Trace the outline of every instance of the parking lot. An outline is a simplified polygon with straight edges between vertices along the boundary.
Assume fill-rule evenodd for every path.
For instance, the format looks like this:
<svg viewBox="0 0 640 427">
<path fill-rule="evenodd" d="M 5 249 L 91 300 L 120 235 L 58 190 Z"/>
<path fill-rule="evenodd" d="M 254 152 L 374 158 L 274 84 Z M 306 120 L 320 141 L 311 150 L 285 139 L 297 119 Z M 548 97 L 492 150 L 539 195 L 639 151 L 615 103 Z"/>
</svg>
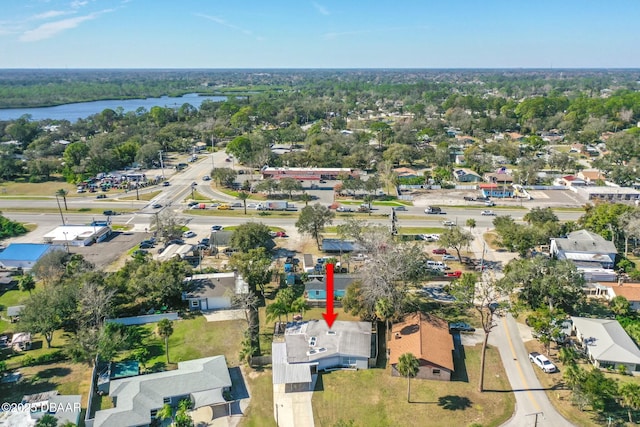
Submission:
<svg viewBox="0 0 640 427">
<path fill-rule="evenodd" d="M 83 247 L 70 246 L 69 251 L 73 254 L 80 254 L 89 262 L 95 265 L 97 269 L 103 269 L 113 263 L 121 257 L 126 255 L 131 248 L 138 244 L 147 237 L 146 233 L 123 232 L 115 231 L 110 238 L 102 242 Z"/>
</svg>

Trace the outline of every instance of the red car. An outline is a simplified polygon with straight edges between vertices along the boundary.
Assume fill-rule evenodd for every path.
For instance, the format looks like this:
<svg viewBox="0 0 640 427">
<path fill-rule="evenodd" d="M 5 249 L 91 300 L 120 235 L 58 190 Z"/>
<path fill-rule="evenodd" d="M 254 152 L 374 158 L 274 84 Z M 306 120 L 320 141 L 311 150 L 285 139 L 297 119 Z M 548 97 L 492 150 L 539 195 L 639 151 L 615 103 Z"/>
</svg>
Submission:
<svg viewBox="0 0 640 427">
<path fill-rule="evenodd" d="M 282 231 L 278 231 L 277 233 L 276 231 L 276 237 L 283 237 L 281 238 L 287 237 L 286 232 Z"/>
<path fill-rule="evenodd" d="M 437 249 L 433 249 L 432 252 L 434 254 L 438 254 L 440 255 L 447 254 L 447 250 L 443 248 L 439 248 Z"/>
<path fill-rule="evenodd" d="M 457 278 L 461 277 L 462 273 L 462 271 L 457 270 L 455 271 L 446 273 L 446 276 L 449 277 L 453 277 Z"/>
</svg>

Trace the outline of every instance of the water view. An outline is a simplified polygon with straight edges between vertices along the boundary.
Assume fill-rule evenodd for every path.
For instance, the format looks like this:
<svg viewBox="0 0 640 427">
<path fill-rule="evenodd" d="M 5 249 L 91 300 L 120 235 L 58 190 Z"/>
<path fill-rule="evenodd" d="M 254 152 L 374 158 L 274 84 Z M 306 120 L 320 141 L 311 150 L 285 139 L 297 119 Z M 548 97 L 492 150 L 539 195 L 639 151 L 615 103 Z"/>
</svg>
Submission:
<svg viewBox="0 0 640 427">
<path fill-rule="evenodd" d="M 225 96 L 201 96 L 194 93 L 192 94 L 187 94 L 181 97 L 167 97 L 139 99 L 117 100 L 107 100 L 88 102 L 68 104 L 50 107 L 6 109 L 0 109 L 0 120 L 15 120 L 26 114 L 31 115 L 32 120 L 40 121 L 45 119 L 60 120 L 67 120 L 74 122 L 81 118 L 85 118 L 94 114 L 99 113 L 105 109 L 111 109 L 115 110 L 120 107 L 124 108 L 124 112 L 135 111 L 139 108 L 144 108 L 148 111 L 155 106 L 178 108 L 186 102 L 197 108 L 199 108 L 203 101 L 208 100 L 216 102 L 224 101 L 228 98 Z"/>
</svg>

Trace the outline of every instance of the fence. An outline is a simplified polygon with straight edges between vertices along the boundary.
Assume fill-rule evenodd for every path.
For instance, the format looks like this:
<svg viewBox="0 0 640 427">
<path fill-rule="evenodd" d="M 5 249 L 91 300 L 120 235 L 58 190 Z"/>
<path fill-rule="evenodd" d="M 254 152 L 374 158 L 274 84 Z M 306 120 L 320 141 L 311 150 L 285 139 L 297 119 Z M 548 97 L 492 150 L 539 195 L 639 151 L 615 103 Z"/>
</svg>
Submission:
<svg viewBox="0 0 640 427">
<path fill-rule="evenodd" d="M 117 323 L 129 326 L 132 325 L 140 325 L 150 323 L 154 323 L 166 318 L 171 321 L 180 319 L 178 313 L 163 313 L 161 314 L 156 314 L 146 315 L 131 317 L 110 319 L 106 319 L 105 322 Z"/>
</svg>

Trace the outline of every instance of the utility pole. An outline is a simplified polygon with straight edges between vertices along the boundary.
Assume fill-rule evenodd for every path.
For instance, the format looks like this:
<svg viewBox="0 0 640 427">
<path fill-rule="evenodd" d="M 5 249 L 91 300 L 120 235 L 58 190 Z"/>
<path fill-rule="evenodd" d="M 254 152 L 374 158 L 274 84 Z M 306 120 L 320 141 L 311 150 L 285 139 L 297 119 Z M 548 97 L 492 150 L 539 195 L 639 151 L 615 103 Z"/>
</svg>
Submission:
<svg viewBox="0 0 640 427">
<path fill-rule="evenodd" d="M 162 154 L 162 150 L 160 150 L 159 153 L 160 164 L 162 172 L 162 176 L 163 180 L 165 178 L 164 171 L 163 158 Z"/>
<path fill-rule="evenodd" d="M 537 412 L 535 413 L 525 415 L 528 416 L 535 416 L 534 427 L 537 427 L 538 425 L 538 417 L 539 415 L 543 415 L 543 412 Z"/>
<path fill-rule="evenodd" d="M 59 201 L 58 195 L 56 193 L 56 199 L 60 214 L 62 222 L 62 225 L 65 226 L 65 221 L 61 208 Z"/>
<path fill-rule="evenodd" d="M 212 166 L 212 170 L 215 169 L 214 156 L 214 139 L 215 141 L 213 134 L 211 137 L 212 150 L 211 153 Z"/>
</svg>

